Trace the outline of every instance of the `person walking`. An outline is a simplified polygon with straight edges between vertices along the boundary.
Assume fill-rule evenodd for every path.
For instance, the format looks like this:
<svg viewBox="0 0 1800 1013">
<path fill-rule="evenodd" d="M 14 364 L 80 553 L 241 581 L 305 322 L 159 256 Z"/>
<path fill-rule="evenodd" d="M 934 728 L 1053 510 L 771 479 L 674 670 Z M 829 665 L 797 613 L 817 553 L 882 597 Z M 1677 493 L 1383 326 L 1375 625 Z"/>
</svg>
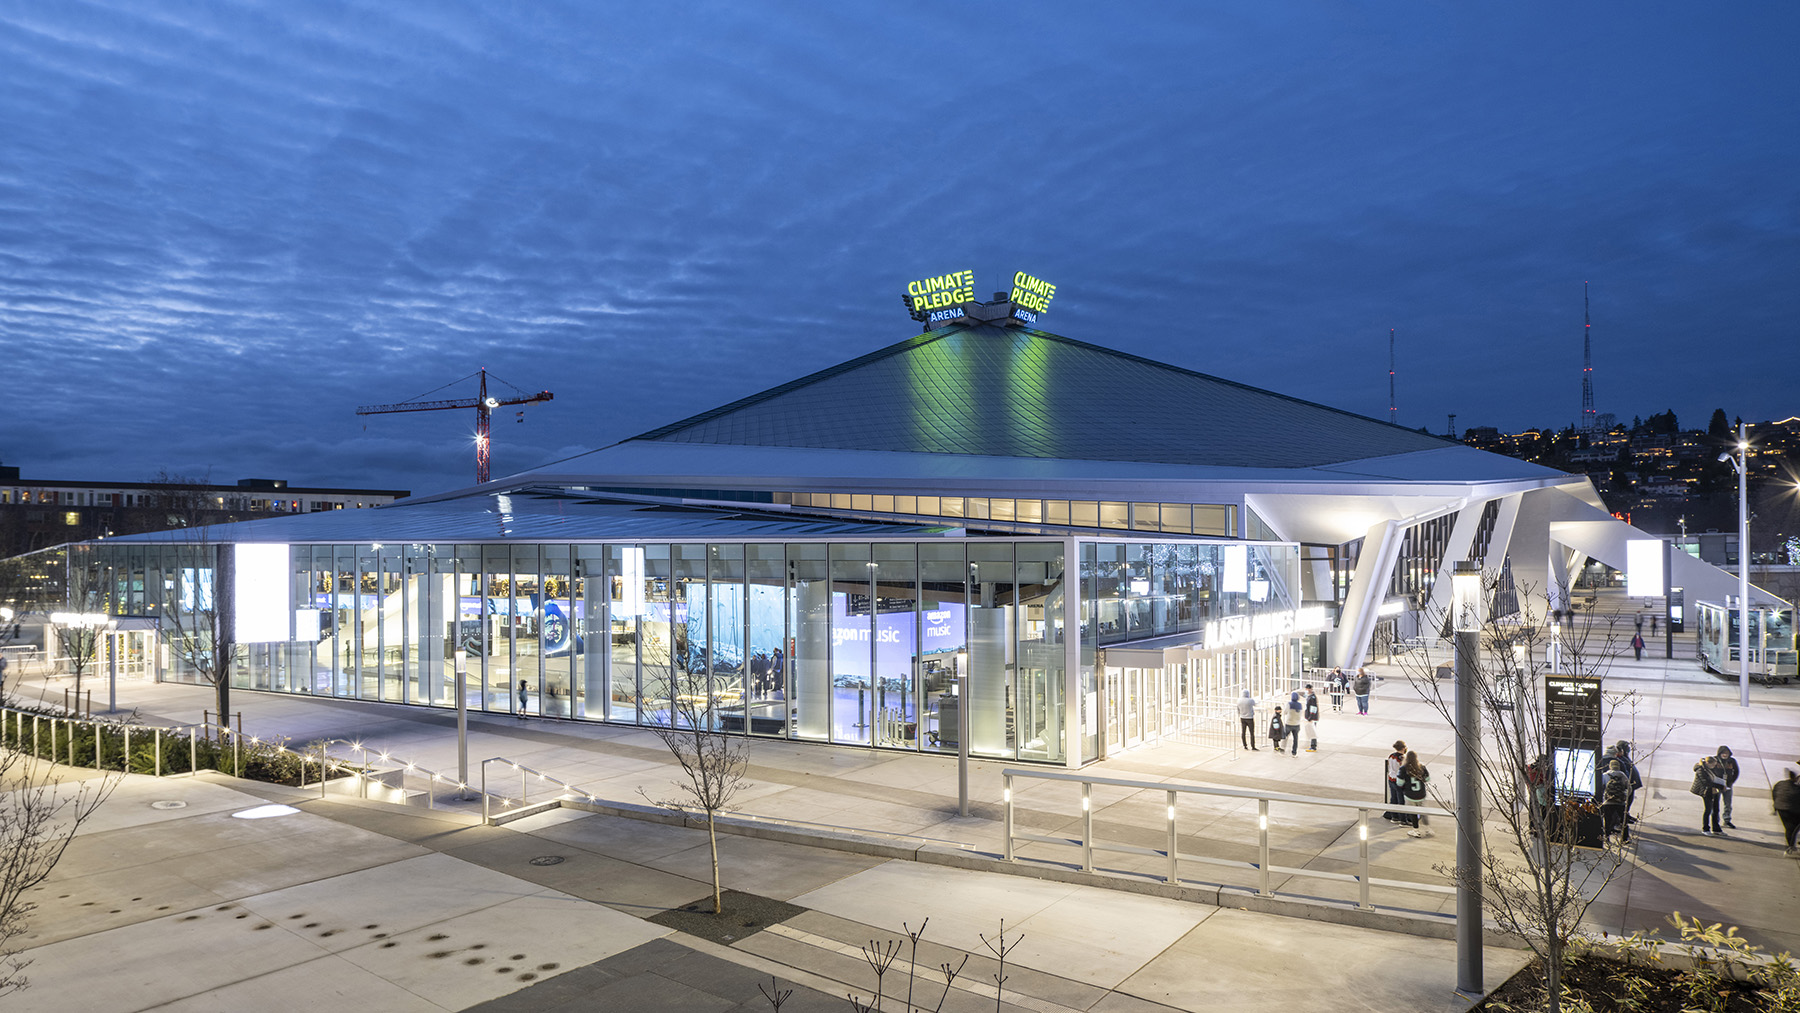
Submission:
<svg viewBox="0 0 1800 1013">
<path fill-rule="evenodd" d="M 1737 829 L 1732 821 L 1733 788 L 1740 773 L 1740 768 L 1729 747 L 1721 745 L 1716 754 L 1725 783 L 1721 793 L 1721 811 L 1723 826 L 1730 829 Z"/>
<path fill-rule="evenodd" d="M 1358 673 L 1352 685 L 1352 692 L 1356 698 L 1359 715 L 1367 715 L 1369 698 L 1371 687 L 1371 681 L 1365 669 L 1359 668 Z"/>
<path fill-rule="evenodd" d="M 1387 804 L 1398 807 L 1403 805 L 1398 781 L 1400 770 L 1404 762 L 1407 751 L 1406 745 L 1403 740 L 1396 740 L 1393 744 L 1392 751 L 1385 760 L 1384 770 L 1386 781 Z M 1387 811 L 1383 817 L 1389 820 L 1413 826 L 1408 815 L 1397 811 Z"/>
<path fill-rule="evenodd" d="M 1244 745 L 1252 751 L 1258 750 L 1254 743 L 1255 733 L 1255 702 L 1249 690 L 1245 689 L 1236 705 L 1241 727 L 1241 737 Z"/>
<path fill-rule="evenodd" d="M 519 683 L 517 698 L 517 718 L 522 721 L 526 719 L 527 715 L 527 704 L 528 682 L 522 679 Z"/>
<path fill-rule="evenodd" d="M 1724 836 L 1720 820 L 1720 799 L 1724 785 L 1724 777 L 1716 756 L 1707 756 L 1694 765 L 1694 779 L 1690 787 L 1691 792 L 1701 797 L 1703 804 L 1701 834 L 1711 836 Z"/>
<path fill-rule="evenodd" d="M 1643 652 L 1646 645 L 1641 632 L 1633 634 L 1630 643 L 1635 655 L 1635 660 L 1643 661 Z"/>
<path fill-rule="evenodd" d="M 1789 857 L 1800 857 L 1800 849 L 1796 849 L 1796 832 L 1800 830 L 1800 774 L 1790 767 L 1783 770 L 1783 777 L 1775 782 L 1771 790 L 1773 809 L 1782 822 L 1786 846 L 1784 854 Z"/>
<path fill-rule="evenodd" d="M 1599 795 L 1605 835 L 1609 837 L 1615 833 L 1620 833 L 1620 844 L 1628 844 L 1630 840 L 1629 825 L 1626 820 L 1626 810 L 1630 792 L 1629 778 L 1624 769 L 1624 765 L 1618 758 L 1608 762 L 1608 768 L 1602 776 Z"/>
<path fill-rule="evenodd" d="M 1307 752 L 1318 752 L 1317 724 L 1320 716 L 1320 707 L 1317 697 L 1311 684 L 1306 684 L 1305 689 L 1305 696 L 1303 710 L 1304 733 L 1309 742 Z"/>
<path fill-rule="evenodd" d="M 1284 709 L 1284 715 L 1286 728 L 1284 733 L 1291 741 L 1291 750 L 1290 755 L 1298 755 L 1301 732 L 1301 723 L 1303 706 L 1300 699 L 1300 695 L 1297 691 L 1290 693 L 1290 699 Z"/>
<path fill-rule="evenodd" d="M 1271 717 L 1267 732 L 1273 750 L 1279 753 L 1282 747 L 1282 741 L 1285 729 L 1280 705 L 1278 704 L 1271 709 Z"/>
<path fill-rule="evenodd" d="M 1631 744 L 1624 740 L 1618 740 L 1609 752 L 1604 754 L 1601 761 L 1603 765 L 1610 759 L 1617 759 L 1622 763 L 1629 782 L 1629 793 L 1626 806 L 1626 820 L 1628 824 L 1638 823 L 1638 819 L 1630 814 L 1635 805 L 1635 797 L 1643 783 L 1637 767 L 1631 758 Z"/>
<path fill-rule="evenodd" d="M 1328 687 L 1334 712 L 1341 712 L 1343 707 L 1343 698 L 1349 682 L 1341 667 L 1334 669 L 1328 680 Z"/>
<path fill-rule="evenodd" d="M 1405 806 L 1422 808 L 1428 793 L 1429 771 L 1419 760 L 1415 751 L 1407 751 L 1400 770 L 1398 784 Z M 1433 832 L 1429 827 L 1429 817 L 1421 811 L 1413 820 L 1413 829 L 1408 830 L 1408 836 L 1419 838 L 1433 837 Z"/>
</svg>

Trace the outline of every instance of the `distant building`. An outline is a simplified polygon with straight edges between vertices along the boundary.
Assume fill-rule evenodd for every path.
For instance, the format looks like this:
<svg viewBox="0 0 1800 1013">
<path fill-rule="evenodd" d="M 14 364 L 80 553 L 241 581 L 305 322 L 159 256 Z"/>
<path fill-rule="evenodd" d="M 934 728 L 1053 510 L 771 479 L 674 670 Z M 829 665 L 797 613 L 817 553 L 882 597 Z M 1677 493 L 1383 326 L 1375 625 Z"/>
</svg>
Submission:
<svg viewBox="0 0 1800 1013">
<path fill-rule="evenodd" d="M 205 524 L 226 523 L 302 513 L 381 506 L 406 497 L 409 491 L 310 487 L 293 487 L 281 479 L 243 479 L 231 485 L 170 481 L 117 481 L 22 479 L 19 467 L 0 466 L 0 557 L 12 556 L 66 543 Z"/>
</svg>

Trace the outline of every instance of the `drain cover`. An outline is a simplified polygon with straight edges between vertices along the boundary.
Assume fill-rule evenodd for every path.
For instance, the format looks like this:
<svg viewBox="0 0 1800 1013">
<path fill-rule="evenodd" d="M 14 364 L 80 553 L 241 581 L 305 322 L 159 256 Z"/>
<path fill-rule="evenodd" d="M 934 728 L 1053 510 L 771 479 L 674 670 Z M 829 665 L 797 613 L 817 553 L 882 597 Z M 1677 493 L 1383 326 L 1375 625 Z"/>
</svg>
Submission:
<svg viewBox="0 0 1800 1013">
<path fill-rule="evenodd" d="M 529 860 L 529 864 L 536 866 L 550 866 L 562 863 L 565 860 L 563 856 L 553 856 L 541 856 L 535 857 Z"/>
<path fill-rule="evenodd" d="M 151 808 L 159 810 L 171 810 L 184 808 L 188 805 L 185 801 L 173 800 L 160 800 L 149 804 Z"/>
</svg>

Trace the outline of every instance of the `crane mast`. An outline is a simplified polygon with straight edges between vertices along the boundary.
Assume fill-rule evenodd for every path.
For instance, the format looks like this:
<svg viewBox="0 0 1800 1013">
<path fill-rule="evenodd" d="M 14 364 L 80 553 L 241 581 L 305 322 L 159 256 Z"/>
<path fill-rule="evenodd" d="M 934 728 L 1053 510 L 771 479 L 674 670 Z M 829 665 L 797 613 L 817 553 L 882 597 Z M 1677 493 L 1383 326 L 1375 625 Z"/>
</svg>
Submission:
<svg viewBox="0 0 1800 1013">
<path fill-rule="evenodd" d="M 490 422 L 493 409 L 503 406 L 536 404 L 553 400 L 554 394 L 546 390 L 531 394 L 521 391 L 519 397 L 497 398 L 489 393 L 487 369 L 483 368 L 478 371 L 479 381 L 477 397 L 434 400 L 414 400 L 389 404 L 364 405 L 356 409 L 356 414 L 365 415 L 475 408 L 476 412 L 476 482 L 482 484 L 488 483 L 491 452 Z"/>
</svg>

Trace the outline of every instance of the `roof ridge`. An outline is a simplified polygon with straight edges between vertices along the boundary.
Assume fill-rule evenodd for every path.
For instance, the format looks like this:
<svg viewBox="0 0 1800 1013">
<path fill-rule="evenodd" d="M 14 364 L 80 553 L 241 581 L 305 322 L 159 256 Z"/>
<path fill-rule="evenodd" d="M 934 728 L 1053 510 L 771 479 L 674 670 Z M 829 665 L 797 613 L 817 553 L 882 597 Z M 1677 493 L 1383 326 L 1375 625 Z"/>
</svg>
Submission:
<svg viewBox="0 0 1800 1013">
<path fill-rule="evenodd" d="M 660 440 L 688 428 L 861 367 L 870 363 L 940 340 L 951 333 L 968 328 L 959 323 L 951 327 L 925 332 L 804 376 L 629 438 L 633 440 Z"/>
<path fill-rule="evenodd" d="M 1289 395 L 1127 352 L 1032 328 L 1021 328 L 1026 332 L 1040 337 L 1087 350 L 1219 383 L 1253 393 L 1270 396 L 1293 403 L 1391 427 L 1406 432 L 1436 439 L 1448 446 L 1462 444 L 1418 429 L 1400 426 L 1395 423 Z"/>
</svg>

